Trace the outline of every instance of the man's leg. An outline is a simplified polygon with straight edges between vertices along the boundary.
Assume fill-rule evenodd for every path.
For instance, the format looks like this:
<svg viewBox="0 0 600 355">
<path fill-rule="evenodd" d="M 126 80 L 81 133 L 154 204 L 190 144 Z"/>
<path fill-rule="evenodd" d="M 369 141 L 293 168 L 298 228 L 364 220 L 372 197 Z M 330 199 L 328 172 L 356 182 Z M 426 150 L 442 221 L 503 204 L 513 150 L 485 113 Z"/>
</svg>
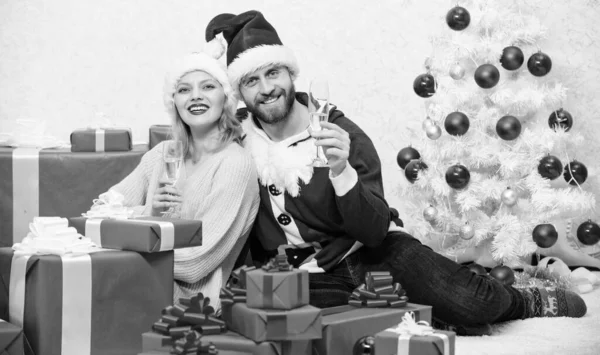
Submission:
<svg viewBox="0 0 600 355">
<path fill-rule="evenodd" d="M 358 285 L 351 276 L 347 261 L 343 260 L 336 268 L 326 273 L 313 273 L 309 274 L 310 290 L 310 304 L 315 307 L 324 308 L 337 306 L 347 304 L 349 297 L 352 292 Z"/>
</svg>

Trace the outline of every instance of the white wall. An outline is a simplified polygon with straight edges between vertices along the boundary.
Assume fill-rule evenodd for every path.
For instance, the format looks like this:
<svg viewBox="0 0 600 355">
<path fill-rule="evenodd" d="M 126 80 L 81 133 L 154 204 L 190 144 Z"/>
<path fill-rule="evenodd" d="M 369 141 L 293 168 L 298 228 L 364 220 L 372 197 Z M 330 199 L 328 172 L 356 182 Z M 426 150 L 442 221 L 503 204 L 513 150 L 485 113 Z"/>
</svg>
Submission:
<svg viewBox="0 0 600 355">
<path fill-rule="evenodd" d="M 2 0 L 0 4 L 0 132 L 12 132 L 18 118 L 46 120 L 48 133 L 66 141 L 71 130 L 93 123 L 96 112 L 103 112 L 116 123 L 132 127 L 135 140 L 146 140 L 148 125 L 167 122 L 161 100 L 161 90 L 164 70 L 174 56 L 201 48 L 204 41 L 204 27 L 211 18 L 221 12 L 239 13 L 251 9 L 261 10 L 278 31 L 284 43 L 294 49 L 299 59 L 302 72 L 297 84 L 298 90 L 305 90 L 310 76 L 327 75 L 331 80 L 332 101 L 372 136 L 384 163 L 384 176 L 388 198 L 393 205 L 401 206 L 401 198 L 392 194 L 398 183 L 404 180 L 395 162 L 396 151 L 408 144 L 396 136 L 409 125 L 419 125 L 424 117 L 423 100 L 412 92 L 412 82 L 423 70 L 423 60 L 430 52 L 428 36 L 445 28 L 443 17 L 456 1 L 441 0 L 317 1 L 285 0 L 217 0 L 213 1 L 183 0 L 164 1 L 158 0 Z M 590 143 L 594 151 L 598 149 L 598 129 L 600 125 L 600 50 L 599 26 L 595 24 L 600 15 L 599 0 L 546 1 L 538 15 L 549 30 L 543 49 L 553 58 L 553 75 L 570 89 L 567 108 L 579 120 L 577 128 L 590 128 Z M 588 166 L 596 163 L 587 158 Z"/>
</svg>

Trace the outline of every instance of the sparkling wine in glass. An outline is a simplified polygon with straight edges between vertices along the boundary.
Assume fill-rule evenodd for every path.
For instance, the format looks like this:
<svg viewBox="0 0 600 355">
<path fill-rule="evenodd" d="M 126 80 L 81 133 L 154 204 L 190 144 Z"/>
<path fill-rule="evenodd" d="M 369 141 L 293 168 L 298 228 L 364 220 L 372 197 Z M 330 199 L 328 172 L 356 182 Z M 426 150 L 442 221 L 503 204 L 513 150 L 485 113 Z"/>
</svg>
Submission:
<svg viewBox="0 0 600 355">
<path fill-rule="evenodd" d="M 329 102 L 329 86 L 327 81 L 323 79 L 315 79 L 311 81 L 309 89 L 309 99 L 308 106 L 310 118 L 310 126 L 313 131 L 320 131 L 322 128 L 320 123 L 328 120 Z M 321 146 L 317 146 L 317 155 L 310 165 L 314 167 L 328 167 L 327 162 L 325 158 L 323 150 Z"/>
<path fill-rule="evenodd" d="M 163 160 L 165 164 L 165 173 L 167 181 L 170 186 L 174 186 L 176 183 L 179 177 L 181 165 L 183 161 L 183 149 L 182 142 L 178 140 L 170 140 L 166 141 L 163 147 Z M 171 206 L 167 211 L 161 212 L 164 214 L 173 214 L 176 210 Z"/>
</svg>

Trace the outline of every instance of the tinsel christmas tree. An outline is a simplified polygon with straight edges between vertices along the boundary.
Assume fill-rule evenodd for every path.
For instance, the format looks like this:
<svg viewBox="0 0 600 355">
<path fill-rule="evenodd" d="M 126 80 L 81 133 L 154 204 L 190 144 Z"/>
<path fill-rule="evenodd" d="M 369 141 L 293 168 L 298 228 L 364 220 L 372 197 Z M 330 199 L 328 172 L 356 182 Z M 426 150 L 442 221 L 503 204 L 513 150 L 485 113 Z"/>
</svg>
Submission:
<svg viewBox="0 0 600 355">
<path fill-rule="evenodd" d="M 427 244 L 459 262 L 484 260 L 487 267 L 499 264 L 518 266 L 538 250 L 554 246 L 559 238 L 555 224 L 575 217 L 581 224 L 577 236 L 588 245 L 597 243 L 600 238 L 600 227 L 590 220 L 597 200 L 587 185 L 596 180 L 589 178 L 586 163 L 594 157 L 576 155 L 579 148 L 586 143 L 579 130 L 584 129 L 564 105 L 568 91 L 557 79 L 552 67 L 552 53 L 545 53 L 542 44 L 547 30 L 524 1 L 461 1 L 458 6 L 447 8 L 445 29 L 432 38 L 432 55 L 425 60 L 425 69 L 414 79 L 414 100 L 424 100 L 422 131 L 410 138 L 411 145 L 400 150 L 397 160 L 410 184 L 403 184 L 400 195 L 411 200 L 414 206 L 412 233 Z"/>
</svg>

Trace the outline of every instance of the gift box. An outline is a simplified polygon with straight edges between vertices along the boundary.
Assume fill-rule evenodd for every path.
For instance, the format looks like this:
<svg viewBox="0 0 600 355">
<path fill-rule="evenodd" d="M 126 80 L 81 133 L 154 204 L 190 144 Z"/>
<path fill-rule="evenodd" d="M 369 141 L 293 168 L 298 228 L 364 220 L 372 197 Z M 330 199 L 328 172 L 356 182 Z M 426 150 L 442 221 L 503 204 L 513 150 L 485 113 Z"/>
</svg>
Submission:
<svg viewBox="0 0 600 355">
<path fill-rule="evenodd" d="M 171 125 L 152 125 L 149 129 L 149 149 L 151 149 L 159 143 L 165 140 L 171 139 L 172 135 L 172 130 Z"/>
<path fill-rule="evenodd" d="M 222 317 L 225 321 L 229 329 L 253 340 L 256 342 L 290 340 L 308 340 L 321 338 L 321 332 L 322 328 L 321 319 L 321 309 L 309 305 L 286 311 L 280 310 L 261 309 L 249 308 L 243 301 L 231 304 L 222 304 Z"/>
<path fill-rule="evenodd" d="M 128 151 L 132 150 L 132 136 L 130 128 L 102 128 L 94 129 L 90 128 L 88 129 L 79 129 L 72 132 L 70 136 L 71 146 L 71 152 L 109 152 Z"/>
<path fill-rule="evenodd" d="M 450 331 L 434 330 L 426 321 L 416 321 L 413 313 L 409 312 L 403 318 L 402 322 L 396 326 L 377 333 L 374 338 L 375 342 L 375 355 L 454 355 L 455 349 L 455 333 Z"/>
<path fill-rule="evenodd" d="M 222 350 L 218 350 L 218 355 L 252 355 L 254 354 L 248 352 L 232 351 Z M 168 350 L 163 350 L 161 351 L 155 350 L 153 351 L 147 351 L 137 354 L 140 355 L 172 355 L 172 353 Z M 211 355 L 210 353 L 206 353 L 207 355 Z M 194 352 L 193 355 L 194 355 L 198 354 Z"/>
<path fill-rule="evenodd" d="M 73 227 L 81 234 L 89 238 L 98 246 L 103 248 L 147 252 L 156 252 L 202 245 L 202 222 L 195 220 L 174 219 L 158 217 L 140 217 L 128 219 L 100 219 L 80 217 L 69 218 L 69 226 Z"/>
<path fill-rule="evenodd" d="M 358 340 L 365 336 L 373 336 L 377 333 L 391 327 L 400 324 L 405 313 L 413 311 L 417 320 L 431 322 L 432 307 L 410 303 L 401 308 L 357 308 L 349 305 L 337 307 L 327 308 L 322 310 L 322 328 L 323 326 L 322 338 L 313 341 L 313 355 L 343 355 L 352 354 L 354 345 Z"/>
<path fill-rule="evenodd" d="M 23 333 L 22 329 L 1 319 L 0 320 L 0 354 L 5 355 L 24 355 L 24 342 Z"/>
<path fill-rule="evenodd" d="M 252 270 L 246 273 L 246 303 L 248 307 L 253 308 L 276 309 L 289 310 L 309 304 L 309 276 L 306 270 L 293 269 L 290 267 L 284 267 L 282 272 L 276 264 L 271 264 L 264 268 Z"/>
<path fill-rule="evenodd" d="M 10 248 L 0 248 L 0 272 L 4 286 L 0 291 L 0 317 L 4 318 L 8 315 L 9 322 L 21 326 L 34 354 L 52 355 L 57 354 L 88 354 L 92 355 L 133 354 L 142 351 L 141 333 L 149 329 L 155 320 L 155 314 L 173 301 L 173 252 L 153 253 L 146 254 L 126 251 L 99 250 L 95 252 L 59 255 L 14 255 Z"/>
<path fill-rule="evenodd" d="M 37 216 L 50 216 L 73 217 L 80 216 L 89 209 L 91 201 L 127 176 L 139 163 L 142 156 L 147 150 L 147 146 L 134 146 L 133 151 L 123 152 L 83 153 L 73 153 L 68 149 L 13 148 L 0 147 L 0 187 L 0 247 L 7 247 L 21 241 L 27 234 L 30 222 Z"/>
</svg>

